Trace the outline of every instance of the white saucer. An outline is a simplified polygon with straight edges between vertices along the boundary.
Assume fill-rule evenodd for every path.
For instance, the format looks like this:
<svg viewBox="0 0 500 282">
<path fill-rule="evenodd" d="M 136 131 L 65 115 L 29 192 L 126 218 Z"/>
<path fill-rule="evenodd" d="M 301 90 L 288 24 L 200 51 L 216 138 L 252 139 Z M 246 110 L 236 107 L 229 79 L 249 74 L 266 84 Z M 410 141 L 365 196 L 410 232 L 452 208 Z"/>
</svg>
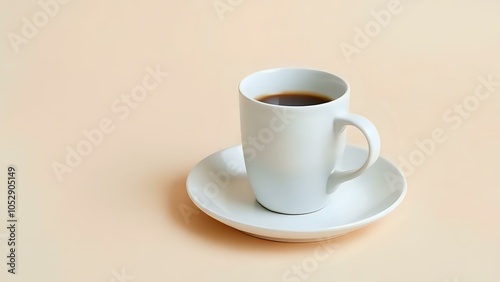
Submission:
<svg viewBox="0 0 500 282">
<path fill-rule="evenodd" d="M 405 178 L 401 172 L 387 160 L 380 157 L 374 165 L 364 172 L 361 176 L 343 184 L 331 195 L 331 202 L 328 206 L 317 212 L 301 215 L 287 215 L 272 212 L 262 207 L 256 200 L 250 186 L 246 174 L 241 146 L 235 146 L 215 153 L 200 161 L 189 173 L 186 184 L 189 197 L 201 210 L 218 221 L 256 237 L 277 241 L 292 242 L 303 242 L 323 240 L 339 236 L 367 225 L 385 216 L 395 209 L 402 201 L 407 191 Z M 343 160 L 340 165 L 341 171 L 358 167 L 366 160 L 367 150 L 347 145 Z"/>
</svg>

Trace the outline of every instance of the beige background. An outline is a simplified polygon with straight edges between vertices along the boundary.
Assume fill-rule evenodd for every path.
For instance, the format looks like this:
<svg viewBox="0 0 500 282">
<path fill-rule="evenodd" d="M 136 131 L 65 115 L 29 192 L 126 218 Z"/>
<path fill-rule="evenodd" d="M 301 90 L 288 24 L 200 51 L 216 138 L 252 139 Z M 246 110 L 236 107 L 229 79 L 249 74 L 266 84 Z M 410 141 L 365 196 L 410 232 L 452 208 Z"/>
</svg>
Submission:
<svg viewBox="0 0 500 282">
<path fill-rule="evenodd" d="M 194 208 L 185 191 L 185 180 L 190 168 L 210 153 L 239 143 L 237 86 L 240 79 L 254 71 L 270 67 L 297 66 L 323 69 L 343 76 L 352 86 L 352 111 L 369 117 L 381 131 L 383 155 L 397 163 L 412 158 L 417 165 L 407 176 L 409 189 L 406 200 L 394 213 L 373 225 L 325 243 L 332 252 L 307 277 L 307 281 L 500 281 L 500 219 L 498 174 L 500 153 L 500 60 L 500 5 L 498 1 L 385 1 L 283 1 L 209 0 L 187 1 L 72 1 L 51 6 L 52 16 L 44 23 L 43 9 L 37 1 L 1 1 L 0 6 L 0 138 L 0 255 L 0 281 L 96 281 L 282 281 L 293 267 L 313 258 L 319 243 L 289 244 L 266 241 L 250 237 L 215 221 Z M 6 165 L 15 164 L 18 169 L 18 275 L 6 273 Z M 107 117 L 115 128 L 60 182 L 51 165 L 65 162 L 66 146 L 74 148 L 85 138 L 82 131 L 94 129 Z M 110 108 L 122 94 L 128 95 L 148 75 L 147 66 L 169 73 L 125 118 Z M 389 5 L 398 7 L 385 27 L 373 31 L 364 46 L 354 42 L 358 29 L 373 25 L 374 15 Z M 440 127 L 447 138 L 421 160 L 416 142 L 430 137 Z M 495 80 L 486 99 L 473 98 L 477 87 L 484 93 L 479 77 Z M 23 37 L 24 17 L 32 23 L 34 15 L 40 27 Z M 365 142 L 359 133 L 350 129 L 350 142 L 361 145 Z M 344 44 L 355 46 L 357 53 L 346 56 L 340 48 Z M 466 102 L 468 109 L 461 117 L 453 106 Z M 217 4 L 230 9 L 217 11 L 213 4 Z M 193 212 L 184 218 L 181 210 Z"/>
</svg>

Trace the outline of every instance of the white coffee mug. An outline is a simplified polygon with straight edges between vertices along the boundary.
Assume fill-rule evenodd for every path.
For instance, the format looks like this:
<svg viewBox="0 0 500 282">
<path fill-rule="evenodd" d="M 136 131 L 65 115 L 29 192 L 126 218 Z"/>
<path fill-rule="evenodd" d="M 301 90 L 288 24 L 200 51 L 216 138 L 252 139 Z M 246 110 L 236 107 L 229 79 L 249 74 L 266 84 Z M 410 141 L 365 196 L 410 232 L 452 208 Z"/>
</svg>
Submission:
<svg viewBox="0 0 500 282">
<path fill-rule="evenodd" d="M 323 71 L 297 68 L 279 68 L 256 72 L 243 79 L 239 86 L 241 133 L 245 163 L 249 181 L 258 202 L 271 211 L 287 214 L 303 214 L 320 210 L 328 204 L 330 194 L 342 183 L 358 176 L 378 159 L 380 148 L 380 138 L 375 126 L 366 118 L 349 112 L 349 103 L 350 93 L 348 83 L 337 76 Z M 365 135 L 368 145 L 368 158 L 360 168 L 348 171 L 340 171 L 335 169 L 342 157 L 346 143 L 345 128 L 347 124 L 356 127 Z M 265 95 L 292 92 L 311 92 L 320 94 L 333 100 L 321 104 L 301 106 L 287 106 L 264 103 L 256 99 Z"/>
</svg>

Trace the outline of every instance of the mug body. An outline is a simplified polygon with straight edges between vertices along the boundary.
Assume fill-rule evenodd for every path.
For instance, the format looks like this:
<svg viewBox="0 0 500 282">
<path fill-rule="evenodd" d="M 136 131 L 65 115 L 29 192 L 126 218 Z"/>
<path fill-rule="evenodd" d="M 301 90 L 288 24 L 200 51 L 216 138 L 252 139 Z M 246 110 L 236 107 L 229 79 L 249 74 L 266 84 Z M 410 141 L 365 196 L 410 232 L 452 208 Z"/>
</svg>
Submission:
<svg viewBox="0 0 500 282">
<path fill-rule="evenodd" d="M 323 208 L 328 204 L 327 181 L 344 151 L 346 139 L 344 130 L 335 130 L 334 121 L 336 116 L 349 112 L 349 84 L 339 77 L 322 71 L 296 68 L 282 68 L 256 72 L 243 79 L 240 85 L 240 111 L 241 135 L 246 169 L 251 186 L 258 202 L 271 211 L 287 214 L 301 214 L 313 212 Z M 332 100 L 321 104 L 301 106 L 287 106 L 270 104 L 259 101 L 262 96 L 286 92 L 317 93 Z"/>
</svg>

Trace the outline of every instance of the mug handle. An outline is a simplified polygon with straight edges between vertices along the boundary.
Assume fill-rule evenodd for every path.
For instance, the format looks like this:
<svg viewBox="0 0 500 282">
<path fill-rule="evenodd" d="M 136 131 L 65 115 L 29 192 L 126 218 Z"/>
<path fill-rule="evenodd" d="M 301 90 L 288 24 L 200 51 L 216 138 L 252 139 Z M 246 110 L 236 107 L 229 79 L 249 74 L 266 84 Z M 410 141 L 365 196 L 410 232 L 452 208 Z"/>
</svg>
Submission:
<svg viewBox="0 0 500 282">
<path fill-rule="evenodd" d="M 337 137 L 348 125 L 358 128 L 362 132 L 366 139 L 368 144 L 368 156 L 365 162 L 360 168 L 346 171 L 342 171 L 334 170 L 328 179 L 327 186 L 327 193 L 329 194 L 335 191 L 340 184 L 344 182 L 352 179 L 360 175 L 378 159 L 380 152 L 380 138 L 377 130 L 371 121 L 359 115 L 349 113 L 345 113 L 336 117 L 334 121 L 334 133 Z"/>
</svg>

